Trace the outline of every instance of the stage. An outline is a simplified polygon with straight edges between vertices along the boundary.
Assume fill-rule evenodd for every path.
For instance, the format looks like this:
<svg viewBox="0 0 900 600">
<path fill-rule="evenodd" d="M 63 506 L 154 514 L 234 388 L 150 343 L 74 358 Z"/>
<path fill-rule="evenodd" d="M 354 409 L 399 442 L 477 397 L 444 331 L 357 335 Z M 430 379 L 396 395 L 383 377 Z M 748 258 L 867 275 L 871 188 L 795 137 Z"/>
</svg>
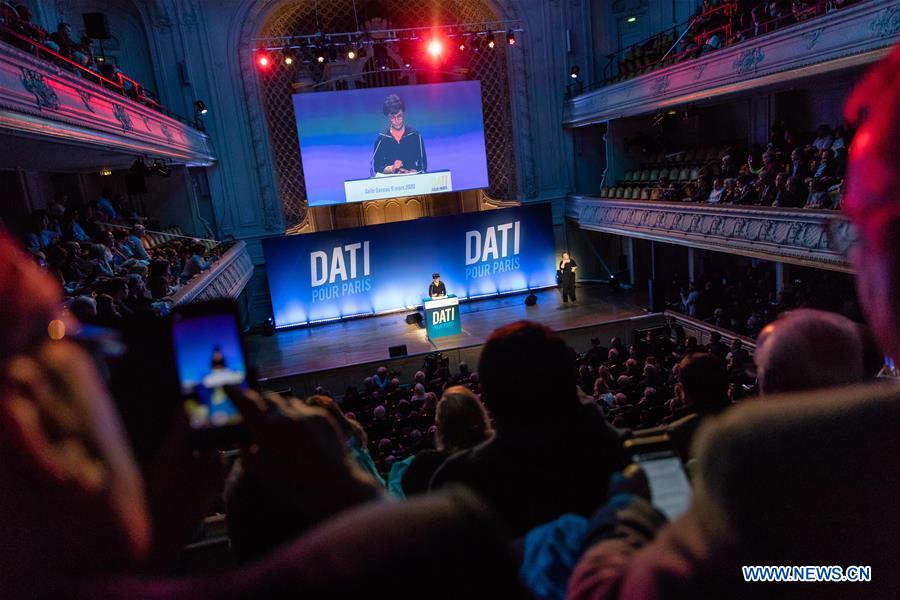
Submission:
<svg viewBox="0 0 900 600">
<path fill-rule="evenodd" d="M 558 290 L 554 288 L 537 292 L 538 303 L 530 308 L 524 305 L 525 294 L 480 299 L 461 304 L 462 333 L 433 341 L 427 340 L 424 326 L 406 324 L 404 312 L 331 323 L 296 329 L 279 331 L 273 336 L 252 335 L 247 337 L 246 342 L 250 362 L 258 367 L 260 380 L 273 381 L 389 359 L 388 347 L 406 344 L 408 355 L 419 355 L 435 351 L 447 352 L 481 345 L 495 328 L 514 321 L 525 319 L 541 322 L 556 331 L 562 332 L 647 315 L 643 305 L 645 294 L 619 290 L 603 283 L 578 286 L 578 303 L 563 308 Z"/>
</svg>

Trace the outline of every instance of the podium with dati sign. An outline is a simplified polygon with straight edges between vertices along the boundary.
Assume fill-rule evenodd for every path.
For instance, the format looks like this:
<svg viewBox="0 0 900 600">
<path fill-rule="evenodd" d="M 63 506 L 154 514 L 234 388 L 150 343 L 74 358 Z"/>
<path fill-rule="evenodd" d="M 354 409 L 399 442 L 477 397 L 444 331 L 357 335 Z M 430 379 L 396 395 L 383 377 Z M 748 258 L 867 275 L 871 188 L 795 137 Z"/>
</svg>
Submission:
<svg viewBox="0 0 900 600">
<path fill-rule="evenodd" d="M 423 298 L 423 305 L 425 312 L 426 336 L 432 340 L 462 333 L 458 297 L 454 295 L 449 295 L 441 298 Z"/>
</svg>

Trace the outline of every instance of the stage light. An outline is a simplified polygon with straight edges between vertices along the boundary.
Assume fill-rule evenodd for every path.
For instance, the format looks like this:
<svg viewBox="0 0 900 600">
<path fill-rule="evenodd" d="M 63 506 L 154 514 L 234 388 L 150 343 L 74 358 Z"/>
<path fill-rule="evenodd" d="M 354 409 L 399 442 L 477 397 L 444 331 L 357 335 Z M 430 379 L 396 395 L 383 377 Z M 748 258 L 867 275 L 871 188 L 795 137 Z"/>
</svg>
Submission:
<svg viewBox="0 0 900 600">
<path fill-rule="evenodd" d="M 488 34 L 490 35 L 489 39 L 487 43 L 487 47 L 490 49 L 494 49 L 496 45 L 493 35 L 494 34 Z"/>
<path fill-rule="evenodd" d="M 576 65 L 571 68 L 570 73 L 570 77 L 577 80 L 580 74 L 580 67 Z"/>
<path fill-rule="evenodd" d="M 267 51 L 262 49 L 257 52 L 257 56 L 256 61 L 258 66 L 263 69 L 268 69 L 271 65 L 272 61 Z"/>
<path fill-rule="evenodd" d="M 195 110 L 198 115 L 204 115 L 208 113 L 208 108 L 202 100 L 197 100 L 195 103 Z"/>
<path fill-rule="evenodd" d="M 348 60 L 354 60 L 357 58 L 357 54 L 355 50 L 351 48 L 348 52 L 347 55 Z"/>
<path fill-rule="evenodd" d="M 164 178 L 168 178 L 171 174 L 171 168 L 164 163 L 160 160 L 155 160 L 150 169 L 151 173 L 160 177 Z"/>
<path fill-rule="evenodd" d="M 101 168 L 100 173 L 99 171 L 100 176 L 111 176 L 113 173 L 112 169 L 107 167 L 103 167 L 105 168 Z"/>
<path fill-rule="evenodd" d="M 507 42 L 508 45 L 512 46 L 516 44 L 516 38 L 514 32 L 510 29 L 507 34 L 506 38 Z"/>
<path fill-rule="evenodd" d="M 464 40 L 462 42 L 461 40 L 458 47 L 461 52 L 466 50 L 466 44 Z"/>
<path fill-rule="evenodd" d="M 636 16 L 632 16 L 626 19 L 628 23 L 632 23 L 636 22 L 637 18 Z"/>
<path fill-rule="evenodd" d="M 325 62 L 326 60 L 326 56 L 324 51 L 320 49 L 316 53 L 316 61 L 321 64 Z"/>
<path fill-rule="evenodd" d="M 439 58 L 443 52 L 443 45 L 441 41 L 437 39 L 432 39 L 427 46 L 427 50 L 430 55 L 435 59 Z"/>
</svg>

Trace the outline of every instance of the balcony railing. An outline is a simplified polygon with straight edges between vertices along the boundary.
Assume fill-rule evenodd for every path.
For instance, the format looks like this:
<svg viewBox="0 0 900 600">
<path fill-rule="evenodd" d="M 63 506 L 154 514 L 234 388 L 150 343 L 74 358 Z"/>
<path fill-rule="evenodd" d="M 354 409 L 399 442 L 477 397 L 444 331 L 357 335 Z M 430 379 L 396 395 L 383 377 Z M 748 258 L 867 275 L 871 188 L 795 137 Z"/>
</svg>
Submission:
<svg viewBox="0 0 900 600">
<path fill-rule="evenodd" d="M 738 3 L 733 0 L 728 0 L 681 23 L 608 55 L 602 80 L 583 86 L 572 84 L 568 90 L 570 96 L 593 90 L 607 85 L 714 52 L 750 38 L 768 34 L 786 26 L 806 21 L 836 11 L 835 2 L 816 2 L 810 6 L 795 12 L 790 12 L 741 28 L 737 20 Z M 842 8 L 868 0 L 852 0 L 843 4 Z M 704 25 L 712 23 L 712 27 Z"/>
<path fill-rule="evenodd" d="M 735 33 L 733 42 L 688 60 L 672 54 L 662 59 L 665 50 L 628 77 L 605 79 L 585 87 L 570 87 L 563 118 L 564 126 L 575 127 L 594 124 L 673 108 L 728 95 L 768 89 L 784 85 L 794 85 L 798 78 L 824 77 L 838 72 L 867 66 L 885 56 L 892 45 L 900 40 L 900 3 L 896 0 L 864 0 L 841 9 L 770 30 L 761 22 L 759 35 L 744 38 Z"/>
<path fill-rule="evenodd" d="M 577 222 L 580 228 L 631 237 L 688 246 L 703 249 L 844 272 L 852 272 L 846 256 L 847 250 L 853 241 L 853 233 L 848 219 L 838 212 L 765 207 L 698 205 L 634 200 L 613 200 L 582 196 L 570 196 L 567 203 L 567 217 Z"/>
<path fill-rule="evenodd" d="M 224 298 L 237 299 L 240 294 L 252 277 L 254 267 L 244 241 L 237 241 L 216 260 L 209 269 L 200 273 L 181 286 L 177 292 L 171 297 L 174 305 Z"/>
<path fill-rule="evenodd" d="M 141 83 L 119 71 L 112 65 L 108 65 L 104 72 L 99 72 L 85 66 L 54 50 L 41 41 L 22 34 L 6 24 L 0 24 L 0 40 L 49 62 L 62 69 L 78 75 L 95 84 L 129 98 L 165 115 L 203 131 L 202 122 L 185 118 L 162 106 L 157 100 L 154 94 L 150 93 Z"/>
</svg>

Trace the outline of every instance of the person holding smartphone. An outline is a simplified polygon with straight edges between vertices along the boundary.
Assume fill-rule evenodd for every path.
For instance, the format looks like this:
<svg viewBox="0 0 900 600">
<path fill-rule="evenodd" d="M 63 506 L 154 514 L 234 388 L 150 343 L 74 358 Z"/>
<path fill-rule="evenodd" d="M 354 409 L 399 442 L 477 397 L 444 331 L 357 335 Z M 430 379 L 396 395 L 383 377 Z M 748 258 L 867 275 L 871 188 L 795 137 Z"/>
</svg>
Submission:
<svg viewBox="0 0 900 600">
<path fill-rule="evenodd" d="M 572 259 L 567 251 L 562 253 L 562 258 L 559 263 L 557 274 L 558 274 L 559 286 L 563 304 L 568 305 L 570 298 L 573 303 L 577 301 L 575 289 L 575 275 L 577 268 L 577 263 Z"/>
</svg>

